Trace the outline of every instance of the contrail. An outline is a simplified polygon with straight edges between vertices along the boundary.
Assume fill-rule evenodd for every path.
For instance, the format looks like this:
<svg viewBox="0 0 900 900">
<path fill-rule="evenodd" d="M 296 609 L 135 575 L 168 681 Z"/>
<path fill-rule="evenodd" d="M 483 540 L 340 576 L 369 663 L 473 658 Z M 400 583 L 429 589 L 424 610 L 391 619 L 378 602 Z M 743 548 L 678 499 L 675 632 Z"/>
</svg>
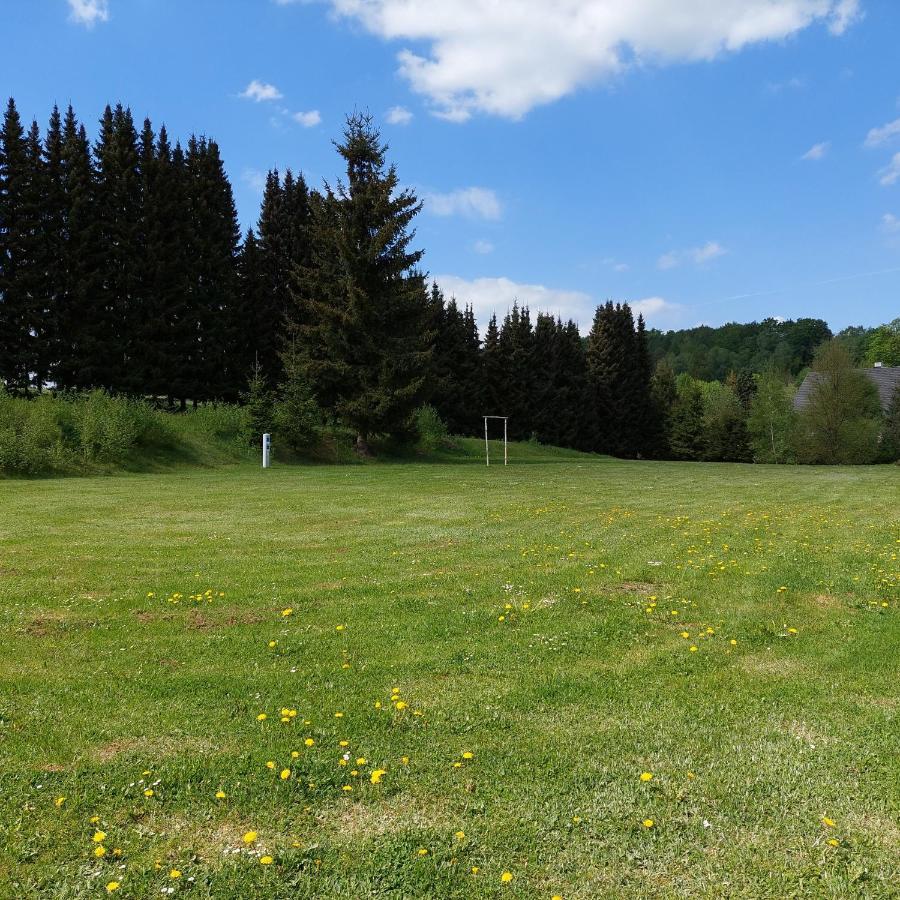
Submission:
<svg viewBox="0 0 900 900">
<path fill-rule="evenodd" d="M 872 277 L 889 274 L 900 273 L 900 266 L 876 271 L 851 274 L 814 282 L 809 282 L 798 285 L 776 289 L 735 295 L 719 299 L 690 305 L 697 306 L 706 306 L 750 298 L 775 295 L 804 288 L 822 286 L 861 278 Z"/>
</svg>

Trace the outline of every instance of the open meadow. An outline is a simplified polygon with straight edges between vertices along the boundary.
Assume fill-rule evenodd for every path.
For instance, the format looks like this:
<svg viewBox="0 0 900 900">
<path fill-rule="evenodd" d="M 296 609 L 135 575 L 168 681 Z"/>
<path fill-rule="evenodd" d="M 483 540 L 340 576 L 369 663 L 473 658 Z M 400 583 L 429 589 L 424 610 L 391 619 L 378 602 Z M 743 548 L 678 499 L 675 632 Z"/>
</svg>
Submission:
<svg viewBox="0 0 900 900">
<path fill-rule="evenodd" d="M 813 468 L 631 462 L 514 445 L 509 468 L 479 466 L 475 441 L 467 458 L 448 462 L 190 470 L 110 477 L 0 482 L 0 897 L 365 898 L 896 897 L 900 875 L 900 677 L 900 473 L 896 467 Z"/>
</svg>

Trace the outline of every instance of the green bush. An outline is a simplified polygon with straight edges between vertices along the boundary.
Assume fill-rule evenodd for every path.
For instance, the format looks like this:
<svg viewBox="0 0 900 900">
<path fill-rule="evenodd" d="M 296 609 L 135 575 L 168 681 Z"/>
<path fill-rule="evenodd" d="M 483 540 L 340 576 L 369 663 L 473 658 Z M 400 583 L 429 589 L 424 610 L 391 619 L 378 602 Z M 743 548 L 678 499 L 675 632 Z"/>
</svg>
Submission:
<svg viewBox="0 0 900 900">
<path fill-rule="evenodd" d="M 415 430 L 418 437 L 416 447 L 422 452 L 432 452 L 439 449 L 448 447 L 452 444 L 447 427 L 437 411 L 433 406 L 427 404 L 418 408 L 413 415 Z"/>
</svg>

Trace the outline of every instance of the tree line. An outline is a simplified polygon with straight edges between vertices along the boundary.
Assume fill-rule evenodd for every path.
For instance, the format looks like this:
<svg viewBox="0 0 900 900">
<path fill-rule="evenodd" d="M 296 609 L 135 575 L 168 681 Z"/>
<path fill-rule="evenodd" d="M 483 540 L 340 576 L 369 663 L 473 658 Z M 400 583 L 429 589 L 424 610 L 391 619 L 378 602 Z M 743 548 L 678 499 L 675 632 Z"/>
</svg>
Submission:
<svg viewBox="0 0 900 900">
<path fill-rule="evenodd" d="M 625 457 L 746 460 L 760 455 L 753 438 L 753 409 L 762 384 L 746 367 L 730 368 L 723 382 L 699 380 L 682 367 L 675 339 L 649 331 L 626 303 L 606 302 L 597 308 L 589 334 L 582 338 L 576 324 L 514 304 L 501 321 L 494 315 L 481 336 L 471 307 L 445 296 L 420 268 L 423 252 L 413 246 L 420 200 L 401 184 L 370 116 L 350 115 L 337 147 L 345 173 L 337 182 L 311 190 L 300 174 L 269 172 L 257 226 L 241 236 L 231 187 L 215 140 L 192 135 L 184 145 L 145 119 L 139 132 L 128 107 L 105 108 L 94 144 L 72 110 L 53 109 L 44 136 L 36 121 L 26 130 L 11 99 L 0 127 L 0 377 L 11 394 L 102 389 L 111 393 L 146 397 L 171 408 L 219 400 L 247 404 L 258 430 L 275 428 L 299 450 L 313 441 L 323 423 L 352 429 L 360 453 L 367 453 L 372 436 L 408 437 L 415 429 L 416 411 L 427 403 L 453 434 L 480 434 L 483 414 L 509 416 L 510 436 Z M 814 346 L 832 335 L 818 319 L 761 324 L 755 350 L 790 347 L 788 372 L 811 361 Z"/>
</svg>

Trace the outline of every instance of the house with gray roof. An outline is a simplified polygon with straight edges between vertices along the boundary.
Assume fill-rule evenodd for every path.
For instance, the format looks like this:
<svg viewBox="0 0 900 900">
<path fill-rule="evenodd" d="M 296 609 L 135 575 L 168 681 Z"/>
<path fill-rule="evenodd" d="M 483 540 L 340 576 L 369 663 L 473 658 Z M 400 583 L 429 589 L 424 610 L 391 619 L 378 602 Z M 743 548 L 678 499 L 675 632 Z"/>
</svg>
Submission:
<svg viewBox="0 0 900 900">
<path fill-rule="evenodd" d="M 877 387 L 882 409 L 886 412 L 896 391 L 900 390 L 900 366 L 884 366 L 877 362 L 873 368 L 858 369 Z M 794 398 L 794 408 L 799 411 L 807 405 L 811 392 L 821 376 L 817 373 L 810 371 L 800 386 Z"/>
</svg>

